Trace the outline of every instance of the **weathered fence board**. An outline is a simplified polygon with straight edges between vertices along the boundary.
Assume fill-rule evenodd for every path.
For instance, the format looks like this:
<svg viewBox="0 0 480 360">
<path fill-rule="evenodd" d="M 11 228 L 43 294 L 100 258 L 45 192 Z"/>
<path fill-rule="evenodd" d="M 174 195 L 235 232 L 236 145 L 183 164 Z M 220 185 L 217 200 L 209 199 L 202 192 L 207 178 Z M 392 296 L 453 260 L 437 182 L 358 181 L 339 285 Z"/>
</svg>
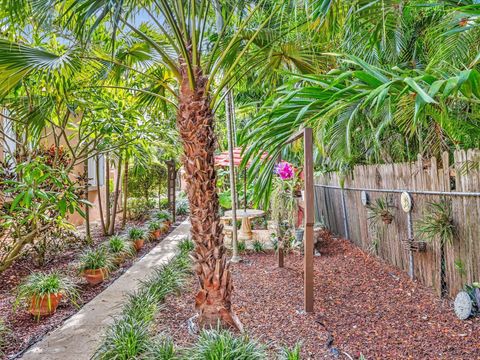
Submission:
<svg viewBox="0 0 480 360">
<path fill-rule="evenodd" d="M 414 272 L 417 280 L 435 289 L 440 296 L 443 292 L 452 296 L 465 284 L 480 280 L 480 196 L 458 196 L 423 194 L 413 194 L 414 206 L 412 213 L 414 223 L 421 219 L 429 202 L 437 202 L 444 198 L 451 202 L 454 222 L 457 231 L 453 244 L 446 244 L 444 250 L 444 264 L 442 268 L 442 247 L 439 240 L 428 243 L 426 252 L 414 253 Z M 480 150 L 462 151 L 454 152 L 453 159 L 450 159 L 448 153 L 444 153 L 441 159 L 424 160 L 420 156 L 415 163 L 409 163 L 356 166 L 351 174 L 345 175 L 334 173 L 324 174 L 316 178 L 316 185 L 342 186 L 349 188 L 455 192 L 480 192 L 480 172 L 478 166 L 468 166 L 480 162 Z M 373 226 L 368 218 L 368 209 L 362 205 L 360 191 L 334 189 L 317 186 L 316 191 L 316 211 L 317 219 L 333 232 L 345 238 L 346 233 L 342 203 L 342 191 L 344 191 L 348 230 L 350 240 L 363 249 L 372 252 L 394 265 L 408 272 L 409 257 L 400 240 L 408 238 L 407 223 L 407 214 L 401 210 L 400 193 L 385 193 L 369 192 L 371 203 L 380 197 L 386 198 L 393 207 L 394 221 L 389 225 Z"/>
</svg>

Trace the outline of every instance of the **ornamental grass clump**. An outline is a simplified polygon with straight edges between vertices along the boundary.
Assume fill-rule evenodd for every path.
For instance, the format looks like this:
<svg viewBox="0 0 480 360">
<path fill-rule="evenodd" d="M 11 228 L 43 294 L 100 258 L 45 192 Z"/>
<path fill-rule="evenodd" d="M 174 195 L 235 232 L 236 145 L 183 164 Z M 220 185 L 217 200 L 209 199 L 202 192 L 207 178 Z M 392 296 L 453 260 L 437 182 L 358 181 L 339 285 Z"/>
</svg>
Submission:
<svg viewBox="0 0 480 360">
<path fill-rule="evenodd" d="M 133 243 L 124 239 L 119 236 L 115 235 L 110 238 L 107 244 L 108 251 L 112 255 L 115 265 L 120 265 L 127 257 L 131 257 L 135 256 L 136 252 Z"/>
<path fill-rule="evenodd" d="M 157 336 L 152 342 L 150 346 L 149 350 L 144 359 L 153 360 L 170 360 L 181 359 L 175 347 L 173 340 L 169 337 L 161 336 Z"/>
<path fill-rule="evenodd" d="M 193 248 L 191 241 L 187 239 L 182 241 L 179 245 L 180 252 L 168 263 L 156 269 L 151 277 L 142 283 L 140 289 L 129 297 L 121 316 L 108 328 L 104 341 L 94 356 L 94 359 L 108 360 L 113 359 L 172 359 L 163 355 L 167 352 L 156 339 L 151 338 L 151 328 L 159 309 L 160 304 L 164 302 L 167 295 L 176 291 L 184 285 L 191 268 L 189 253 Z M 159 349 L 164 349 L 162 353 Z"/>
<path fill-rule="evenodd" d="M 267 359 L 267 356 L 265 347 L 245 334 L 236 336 L 227 330 L 216 329 L 206 330 L 206 329 L 201 332 L 197 341 L 191 348 L 185 351 L 185 358 L 192 360 L 219 359 L 226 360 L 254 360 Z"/>
<path fill-rule="evenodd" d="M 456 227 L 453 220 L 453 216 L 451 204 L 448 200 L 442 200 L 441 201 L 428 203 L 424 212 L 423 218 L 416 222 L 416 231 L 423 240 L 430 242 L 438 238 L 442 245 L 447 244 L 452 244 L 456 234 Z"/>
<path fill-rule="evenodd" d="M 255 240 L 253 243 L 253 248 L 254 252 L 259 253 L 265 252 L 264 251 L 264 246 L 262 242 L 258 240 Z"/>
<path fill-rule="evenodd" d="M 139 251 L 142 247 L 143 249 L 145 238 L 145 232 L 144 230 L 139 228 L 134 227 L 129 230 L 128 235 L 129 239 L 133 242 L 134 245 L 136 250 Z"/>
<path fill-rule="evenodd" d="M 114 266 L 112 259 L 105 246 L 101 246 L 95 249 L 91 248 L 84 251 L 80 258 L 80 265 L 79 270 L 84 277 L 91 285 L 95 285 L 100 283 L 104 281 L 110 271 Z"/>
<path fill-rule="evenodd" d="M 368 206 L 368 220 L 372 221 L 375 225 L 380 223 L 380 221 L 387 225 L 392 223 L 394 217 L 392 211 L 393 207 L 388 203 L 388 198 L 379 197 L 381 198 L 376 199 L 374 204 Z"/>
<path fill-rule="evenodd" d="M 28 303 L 29 307 L 29 312 L 36 317 L 46 316 L 55 313 L 61 299 L 65 298 L 76 306 L 79 298 L 76 284 L 68 277 L 57 272 L 34 272 L 27 277 L 17 288 L 17 293 L 14 307 L 16 307 L 22 302 Z"/>
<path fill-rule="evenodd" d="M 279 352 L 278 360 L 301 360 L 301 344 L 297 343 L 292 349 L 288 347 L 284 347 L 280 349 L 280 354 Z"/>
<path fill-rule="evenodd" d="M 7 326 L 1 318 L 0 320 L 0 355 L 3 355 L 3 350 L 7 343 L 7 341 L 11 333 L 10 329 Z"/>
</svg>

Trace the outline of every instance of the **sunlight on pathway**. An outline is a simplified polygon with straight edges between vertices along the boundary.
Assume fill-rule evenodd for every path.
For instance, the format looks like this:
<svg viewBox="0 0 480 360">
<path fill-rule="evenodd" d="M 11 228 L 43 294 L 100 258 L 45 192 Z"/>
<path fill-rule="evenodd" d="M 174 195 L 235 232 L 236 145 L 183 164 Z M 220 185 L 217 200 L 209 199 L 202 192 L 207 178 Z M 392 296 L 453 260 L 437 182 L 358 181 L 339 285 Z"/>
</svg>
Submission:
<svg viewBox="0 0 480 360">
<path fill-rule="evenodd" d="M 166 262 L 173 257 L 177 248 L 177 244 L 189 234 L 190 225 L 188 220 L 178 226 L 173 232 L 141 259 L 137 262 L 120 277 L 101 293 L 87 304 L 76 314 L 70 318 L 59 328 L 47 335 L 40 341 L 29 349 L 21 359 L 28 360 L 86 360 L 90 359 L 102 341 L 102 337 L 108 325 L 113 322 L 113 317 L 120 314 L 127 294 L 136 290 L 140 284 L 139 280 L 145 279 L 153 272 L 154 268 Z"/>
</svg>

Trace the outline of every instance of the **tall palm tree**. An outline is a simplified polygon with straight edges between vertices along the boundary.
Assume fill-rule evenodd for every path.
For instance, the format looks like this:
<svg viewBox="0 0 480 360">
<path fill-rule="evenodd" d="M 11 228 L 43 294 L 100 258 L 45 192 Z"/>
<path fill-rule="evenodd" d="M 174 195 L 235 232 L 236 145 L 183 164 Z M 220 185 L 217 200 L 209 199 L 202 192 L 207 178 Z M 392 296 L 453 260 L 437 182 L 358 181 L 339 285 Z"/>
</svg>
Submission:
<svg viewBox="0 0 480 360">
<path fill-rule="evenodd" d="M 73 54 L 71 49 L 57 55 L 38 49 L 33 49 L 4 42 L 0 53 L 0 68 L 7 69 L 14 77 L 3 85 L 10 88 L 30 71 L 43 70 L 71 69 L 75 66 L 70 62 L 76 55 L 85 62 L 85 51 L 90 50 L 102 35 L 109 34 L 112 41 L 112 53 L 118 38 L 127 37 L 136 44 L 136 53 L 127 55 L 140 57 L 138 64 L 130 66 L 125 62 L 113 64 L 107 56 L 102 57 L 102 62 L 131 71 L 136 75 L 131 78 L 142 80 L 121 85 L 142 95 L 143 101 L 163 101 L 176 108 L 177 116 L 177 126 L 184 148 L 183 164 L 185 171 L 191 214 L 191 235 L 196 244 L 195 259 L 195 270 L 199 280 L 199 290 L 194 301 L 202 326 L 216 326 L 219 321 L 223 325 L 239 328 L 240 324 L 232 310 L 231 301 L 233 285 L 224 247 L 222 229 L 218 212 L 219 206 L 216 190 L 216 176 L 214 158 L 216 143 L 214 128 L 214 111 L 223 98 L 223 89 L 234 85 L 260 63 L 253 60 L 262 47 L 281 38 L 276 34 L 285 32 L 280 24 L 284 7 L 290 9 L 290 2 L 261 0 L 256 2 L 230 1 L 218 1 L 225 22 L 220 30 L 215 29 L 215 12 L 209 0 L 154 0 L 136 1 L 114 0 L 50 0 L 32 1 L 8 1 L 10 14 L 17 17 L 23 14 L 16 8 L 27 3 L 28 7 L 24 14 L 38 12 L 51 6 L 64 13 L 57 22 L 65 22 L 64 32 L 74 31 L 84 46 L 82 54 Z M 268 27 L 272 35 L 264 45 L 254 44 L 257 37 Z M 172 76 L 172 81 L 167 82 L 155 75 L 159 71 L 167 70 Z M 101 86 L 117 86 L 113 83 L 105 83 Z"/>
</svg>

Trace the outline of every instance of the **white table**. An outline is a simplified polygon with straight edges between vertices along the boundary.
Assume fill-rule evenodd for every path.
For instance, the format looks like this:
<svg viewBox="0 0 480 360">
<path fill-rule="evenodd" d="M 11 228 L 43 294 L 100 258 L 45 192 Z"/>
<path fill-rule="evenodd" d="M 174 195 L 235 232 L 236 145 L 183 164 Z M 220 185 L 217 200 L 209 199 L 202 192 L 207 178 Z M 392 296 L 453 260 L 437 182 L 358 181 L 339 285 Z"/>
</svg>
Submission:
<svg viewBox="0 0 480 360">
<path fill-rule="evenodd" d="M 253 236 L 250 219 L 253 218 L 265 216 L 265 212 L 263 210 L 251 209 L 237 209 L 236 214 L 237 218 L 241 218 L 242 222 L 240 230 L 238 236 L 240 240 L 251 240 Z M 230 210 L 225 212 L 225 217 L 232 218 L 232 211 Z"/>
</svg>

